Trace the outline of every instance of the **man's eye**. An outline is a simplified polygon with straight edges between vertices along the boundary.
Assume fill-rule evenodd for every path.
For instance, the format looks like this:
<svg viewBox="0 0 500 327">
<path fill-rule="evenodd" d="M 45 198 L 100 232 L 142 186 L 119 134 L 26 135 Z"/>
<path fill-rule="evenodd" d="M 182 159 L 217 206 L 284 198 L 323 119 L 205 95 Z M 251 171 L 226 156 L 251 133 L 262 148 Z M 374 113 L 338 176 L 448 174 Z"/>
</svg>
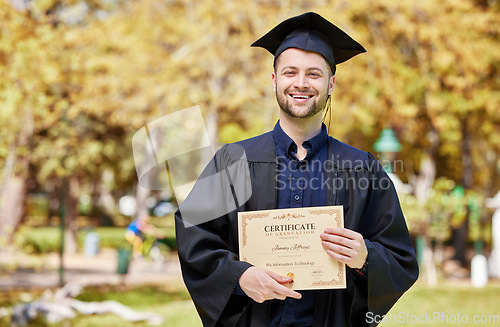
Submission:
<svg viewBox="0 0 500 327">
<path fill-rule="evenodd" d="M 284 75 L 291 76 L 295 74 L 293 71 L 286 71 L 284 74 Z"/>
<path fill-rule="evenodd" d="M 317 73 L 310 73 L 310 76 L 315 77 L 319 77 L 321 76 Z"/>
</svg>

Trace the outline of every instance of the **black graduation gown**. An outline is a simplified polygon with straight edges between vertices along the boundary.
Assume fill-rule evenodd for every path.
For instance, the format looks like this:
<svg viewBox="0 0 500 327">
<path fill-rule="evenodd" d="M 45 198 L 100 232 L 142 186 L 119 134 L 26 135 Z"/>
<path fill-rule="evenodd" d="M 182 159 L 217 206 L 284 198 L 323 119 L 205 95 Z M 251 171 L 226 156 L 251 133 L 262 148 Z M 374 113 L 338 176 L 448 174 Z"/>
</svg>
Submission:
<svg viewBox="0 0 500 327">
<path fill-rule="evenodd" d="M 327 205 L 344 205 L 344 223 L 345 227 L 363 234 L 368 251 L 368 273 L 366 279 L 346 266 L 347 288 L 342 290 L 320 290 L 316 296 L 314 326 L 360 326 L 375 325 L 372 318 L 386 314 L 401 295 L 414 283 L 418 276 L 418 268 L 416 258 L 395 190 L 387 175 L 373 155 L 356 149 L 330 137 L 328 141 L 330 163 L 327 168 L 329 180 L 333 181 L 327 195 Z M 269 301 L 259 304 L 247 297 L 234 295 L 233 291 L 240 276 L 251 264 L 238 261 L 237 211 L 276 209 L 276 156 L 273 136 L 270 132 L 251 139 L 228 145 L 219 150 L 203 173 L 201 177 L 221 171 L 241 158 L 241 146 L 245 150 L 251 183 L 251 198 L 245 203 L 237 203 L 238 209 L 213 220 L 188 228 L 184 227 L 181 214 L 188 211 L 178 210 L 175 215 L 177 244 L 183 277 L 204 326 L 230 326 L 261 327 L 269 325 Z M 196 202 L 189 202 L 189 195 L 184 204 L 196 206 Z M 217 203 L 209 204 L 218 207 Z"/>
</svg>

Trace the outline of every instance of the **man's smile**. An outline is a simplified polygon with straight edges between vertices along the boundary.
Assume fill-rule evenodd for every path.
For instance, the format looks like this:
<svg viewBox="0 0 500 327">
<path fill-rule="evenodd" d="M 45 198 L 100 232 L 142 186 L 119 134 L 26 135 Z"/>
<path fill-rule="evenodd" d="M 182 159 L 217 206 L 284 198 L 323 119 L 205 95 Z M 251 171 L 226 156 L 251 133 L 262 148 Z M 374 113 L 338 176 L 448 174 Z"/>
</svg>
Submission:
<svg viewBox="0 0 500 327">
<path fill-rule="evenodd" d="M 301 94 L 293 93 L 288 95 L 293 98 L 296 102 L 298 102 L 302 103 L 307 101 L 314 96 L 311 94 Z"/>
</svg>

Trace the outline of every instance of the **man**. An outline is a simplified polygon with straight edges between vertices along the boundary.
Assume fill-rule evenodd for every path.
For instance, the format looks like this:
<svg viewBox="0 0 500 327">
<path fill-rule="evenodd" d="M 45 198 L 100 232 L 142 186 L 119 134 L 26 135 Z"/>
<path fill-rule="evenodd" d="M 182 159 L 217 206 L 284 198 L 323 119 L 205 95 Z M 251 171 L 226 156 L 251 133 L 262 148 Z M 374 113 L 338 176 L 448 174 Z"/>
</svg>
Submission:
<svg viewBox="0 0 500 327">
<path fill-rule="evenodd" d="M 132 245 L 132 253 L 134 260 L 143 260 L 143 244 L 148 234 L 160 239 L 165 237 L 163 232 L 153 225 L 149 223 L 150 215 L 146 212 L 141 212 L 136 219 L 135 219 L 128 225 L 125 233 L 125 237 L 128 242 Z"/>
<path fill-rule="evenodd" d="M 321 117 L 334 87 L 336 65 L 360 53 L 365 52 L 364 48 L 342 31 L 316 13 L 306 13 L 283 22 L 252 45 L 267 48 L 276 58 L 272 81 L 280 109 L 280 118 L 273 131 L 254 138 L 223 147 L 215 156 L 176 215 L 176 225 L 178 249 L 184 279 L 204 326 L 365 326 L 387 312 L 396 301 L 414 282 L 418 275 L 418 268 L 406 226 L 393 185 L 381 167 L 372 155 L 353 148 L 328 136 Z M 316 206 L 344 205 L 344 228 L 327 228 L 319 240 L 331 257 L 346 264 L 347 288 L 338 290 L 294 291 L 286 286 L 292 279 L 238 260 L 237 211 L 244 211 Z M 230 191 L 203 188 L 203 179 L 218 175 L 223 181 L 212 185 L 230 184 Z M 235 199 L 232 207 L 209 194 L 228 193 L 220 199 Z M 239 180 L 236 173 L 245 174 L 245 168 L 248 175 L 246 182 Z M 251 183 L 251 195 L 245 196 L 247 182 Z M 216 214 L 221 207 L 225 208 L 223 215 Z M 203 215 L 212 217 L 204 220 L 196 220 Z"/>
</svg>

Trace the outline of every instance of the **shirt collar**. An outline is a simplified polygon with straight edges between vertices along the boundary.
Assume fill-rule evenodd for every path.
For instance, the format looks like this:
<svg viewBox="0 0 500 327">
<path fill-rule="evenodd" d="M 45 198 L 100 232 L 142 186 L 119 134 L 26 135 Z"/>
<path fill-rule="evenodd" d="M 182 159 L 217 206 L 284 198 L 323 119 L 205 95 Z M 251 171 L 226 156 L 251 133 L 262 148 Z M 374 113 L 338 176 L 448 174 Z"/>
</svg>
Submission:
<svg viewBox="0 0 500 327">
<path fill-rule="evenodd" d="M 273 132 L 274 137 L 276 145 L 280 148 L 280 150 L 288 156 L 294 158 L 297 151 L 297 146 L 293 140 L 283 131 L 278 121 L 275 126 Z M 317 135 L 310 139 L 306 141 L 304 141 L 302 145 L 307 149 L 307 154 L 306 158 L 313 156 L 324 146 L 326 145 L 328 139 L 328 135 L 326 125 L 322 122 L 321 132 Z"/>
</svg>

